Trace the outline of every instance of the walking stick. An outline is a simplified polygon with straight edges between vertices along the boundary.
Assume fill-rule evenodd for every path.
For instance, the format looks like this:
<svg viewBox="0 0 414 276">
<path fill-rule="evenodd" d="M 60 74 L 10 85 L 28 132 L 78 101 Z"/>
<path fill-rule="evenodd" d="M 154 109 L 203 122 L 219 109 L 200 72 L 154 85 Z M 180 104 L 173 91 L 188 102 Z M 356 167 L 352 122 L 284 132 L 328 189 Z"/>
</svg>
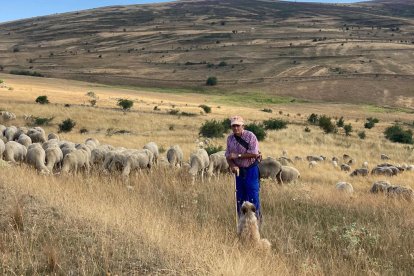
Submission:
<svg viewBox="0 0 414 276">
<path fill-rule="evenodd" d="M 235 215 L 236 229 L 236 233 L 238 229 L 238 216 L 237 205 L 238 207 L 237 198 L 237 178 L 235 177 L 239 176 L 239 168 L 237 168 L 235 173 L 234 174 L 234 190 L 235 206 Z"/>
</svg>

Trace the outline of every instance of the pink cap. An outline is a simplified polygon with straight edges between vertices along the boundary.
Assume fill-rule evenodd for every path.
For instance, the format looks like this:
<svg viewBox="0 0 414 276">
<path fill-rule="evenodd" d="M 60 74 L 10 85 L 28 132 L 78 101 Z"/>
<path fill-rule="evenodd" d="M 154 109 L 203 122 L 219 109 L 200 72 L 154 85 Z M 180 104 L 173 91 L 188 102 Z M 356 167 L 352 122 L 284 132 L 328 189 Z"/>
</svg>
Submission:
<svg viewBox="0 0 414 276">
<path fill-rule="evenodd" d="M 231 125 L 244 125 L 244 121 L 242 117 L 237 115 L 235 116 L 234 116 L 230 118 L 231 122 Z"/>
</svg>

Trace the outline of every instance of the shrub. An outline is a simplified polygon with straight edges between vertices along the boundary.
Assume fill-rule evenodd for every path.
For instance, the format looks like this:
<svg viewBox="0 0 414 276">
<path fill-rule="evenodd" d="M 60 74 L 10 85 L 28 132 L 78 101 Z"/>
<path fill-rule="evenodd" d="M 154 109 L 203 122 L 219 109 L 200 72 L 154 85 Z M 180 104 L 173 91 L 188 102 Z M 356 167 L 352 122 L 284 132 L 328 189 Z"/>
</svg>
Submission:
<svg viewBox="0 0 414 276">
<path fill-rule="evenodd" d="M 1 85 L 4 81 L 0 79 L 0 83 Z"/>
<path fill-rule="evenodd" d="M 205 113 L 211 113 L 211 107 L 203 104 L 198 106 L 203 109 Z"/>
<path fill-rule="evenodd" d="M 60 124 L 59 125 L 59 132 L 70 132 L 76 124 L 77 123 L 73 120 L 69 118 L 65 120 Z"/>
<path fill-rule="evenodd" d="M 219 138 L 223 137 L 225 130 L 223 123 L 215 120 L 209 120 L 202 124 L 202 125 L 200 128 L 199 134 L 205 137 L 212 138 L 218 137 Z"/>
<path fill-rule="evenodd" d="M 44 77 L 44 75 L 36 71 L 31 72 L 33 71 L 23 70 L 12 70 L 11 69 L 10 74 L 21 75 L 23 75 L 37 77 Z"/>
<path fill-rule="evenodd" d="M 366 137 L 365 131 L 359 131 L 358 133 L 358 137 L 361 139 L 365 139 Z"/>
<path fill-rule="evenodd" d="M 304 130 L 306 132 L 311 132 L 310 128 L 307 126 L 306 126 Z"/>
<path fill-rule="evenodd" d="M 81 128 L 80 131 L 81 134 L 87 134 L 89 131 L 85 128 Z"/>
<path fill-rule="evenodd" d="M 403 143 L 408 144 L 413 144 L 413 138 L 412 136 L 413 134 L 411 130 L 403 130 L 400 125 L 395 125 L 387 128 L 384 132 L 386 138 L 393 142 Z"/>
<path fill-rule="evenodd" d="M 225 61 L 221 61 L 218 65 L 218 66 L 223 67 L 223 66 L 227 66 L 227 63 Z"/>
<path fill-rule="evenodd" d="M 117 105 L 121 107 L 124 111 L 129 110 L 133 105 L 133 101 L 126 99 L 119 99 Z"/>
<path fill-rule="evenodd" d="M 213 86 L 217 85 L 217 78 L 215 77 L 208 77 L 206 81 L 206 85 L 211 86 Z"/>
<path fill-rule="evenodd" d="M 228 118 L 225 119 L 224 118 L 221 122 L 223 126 L 223 127 L 225 130 L 226 131 L 230 129 L 231 129 L 231 120 Z"/>
<path fill-rule="evenodd" d="M 47 125 L 55 118 L 53 117 L 47 118 L 39 117 L 33 117 L 33 124 L 37 126 L 46 125 Z"/>
<path fill-rule="evenodd" d="M 345 132 L 346 137 L 347 136 L 350 136 L 350 134 L 352 131 L 352 125 L 350 124 L 348 124 L 343 127 Z"/>
<path fill-rule="evenodd" d="M 266 136 L 266 132 L 263 126 L 258 124 L 250 123 L 252 124 L 245 125 L 245 127 L 244 129 L 248 130 L 254 133 L 259 141 L 263 141 L 264 140 Z"/>
<path fill-rule="evenodd" d="M 64 104 L 64 107 L 70 107 L 70 104 Z"/>
<path fill-rule="evenodd" d="M 326 116 L 327 115 L 323 115 L 319 117 L 318 122 L 319 127 L 323 129 L 325 133 L 335 133 L 337 130 L 334 124 L 332 123 L 331 118 Z"/>
<path fill-rule="evenodd" d="M 308 117 L 307 121 L 312 124 L 317 124 L 318 122 L 318 115 L 314 113 L 313 113 Z"/>
<path fill-rule="evenodd" d="M 196 113 L 188 112 L 181 112 L 180 115 L 190 117 L 194 117 L 198 115 Z"/>
<path fill-rule="evenodd" d="M 268 113 L 272 113 L 272 109 L 266 108 L 262 109 L 261 111 Z"/>
<path fill-rule="evenodd" d="M 89 97 L 90 97 L 89 101 L 91 105 L 91 106 L 95 106 L 97 102 L 98 98 L 94 92 L 92 91 L 90 91 L 85 94 L 85 95 Z"/>
<path fill-rule="evenodd" d="M 169 126 L 169 130 L 172 131 L 174 130 L 174 125 L 172 124 L 170 125 Z"/>
<path fill-rule="evenodd" d="M 221 145 L 217 146 L 210 145 L 204 148 L 207 152 L 209 156 L 210 155 L 217 152 L 222 151 L 223 151 L 223 147 Z"/>
<path fill-rule="evenodd" d="M 177 109 L 170 109 L 172 110 L 168 111 L 168 114 L 174 115 L 178 115 L 180 111 Z"/>
<path fill-rule="evenodd" d="M 364 125 L 365 128 L 370 129 L 374 127 L 377 122 L 378 124 L 379 120 L 376 118 L 369 117 L 368 119 L 367 117 L 367 121 Z"/>
<path fill-rule="evenodd" d="M 336 126 L 339 127 L 344 127 L 344 121 L 343 117 L 339 117 L 341 118 L 338 120 L 337 119 Z"/>
<path fill-rule="evenodd" d="M 265 130 L 278 130 L 282 129 L 287 128 L 287 124 L 288 122 L 283 120 L 275 119 L 270 119 L 263 122 Z"/>
<path fill-rule="evenodd" d="M 41 95 L 43 96 L 38 96 L 35 101 L 36 103 L 43 104 L 48 104 L 49 102 L 49 101 L 46 95 Z"/>
</svg>

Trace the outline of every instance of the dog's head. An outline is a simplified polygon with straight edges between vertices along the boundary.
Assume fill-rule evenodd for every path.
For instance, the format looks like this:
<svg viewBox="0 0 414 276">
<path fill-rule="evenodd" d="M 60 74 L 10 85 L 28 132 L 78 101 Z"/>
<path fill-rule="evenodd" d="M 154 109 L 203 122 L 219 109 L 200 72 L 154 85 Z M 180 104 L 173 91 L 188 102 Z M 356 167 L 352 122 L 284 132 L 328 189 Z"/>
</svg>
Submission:
<svg viewBox="0 0 414 276">
<path fill-rule="evenodd" d="M 248 213 L 250 211 L 254 213 L 256 212 L 256 208 L 254 204 L 253 204 L 248 201 L 244 201 L 246 202 L 243 202 L 241 209 L 242 214 L 244 215 Z"/>
</svg>

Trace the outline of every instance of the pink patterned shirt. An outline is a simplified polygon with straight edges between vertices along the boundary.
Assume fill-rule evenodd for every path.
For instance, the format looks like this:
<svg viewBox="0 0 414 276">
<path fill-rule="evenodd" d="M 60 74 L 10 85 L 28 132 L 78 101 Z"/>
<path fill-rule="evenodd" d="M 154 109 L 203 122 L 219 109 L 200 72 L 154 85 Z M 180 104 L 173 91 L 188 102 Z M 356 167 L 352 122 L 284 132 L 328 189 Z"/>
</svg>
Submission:
<svg viewBox="0 0 414 276">
<path fill-rule="evenodd" d="M 241 137 L 244 140 L 249 144 L 249 149 L 247 150 L 235 139 L 234 134 L 230 134 L 227 139 L 227 146 L 225 155 L 227 159 L 231 153 L 242 154 L 247 153 L 258 154 L 259 150 L 258 141 L 255 135 L 251 132 L 247 130 L 243 130 Z M 233 160 L 236 166 L 241 167 L 248 167 L 254 163 L 256 159 L 252 158 L 244 159 L 238 158 Z"/>
</svg>

